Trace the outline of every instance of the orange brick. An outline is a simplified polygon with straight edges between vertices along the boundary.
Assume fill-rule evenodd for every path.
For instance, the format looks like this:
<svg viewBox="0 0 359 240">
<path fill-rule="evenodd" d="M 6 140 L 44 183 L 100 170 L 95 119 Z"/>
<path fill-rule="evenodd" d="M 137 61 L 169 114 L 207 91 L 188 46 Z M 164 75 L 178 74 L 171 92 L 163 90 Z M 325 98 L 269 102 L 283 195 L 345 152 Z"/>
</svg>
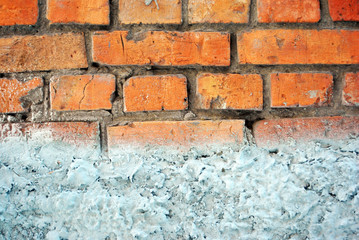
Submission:
<svg viewBox="0 0 359 240">
<path fill-rule="evenodd" d="M 63 142 L 76 145 L 77 146 L 82 146 L 99 148 L 100 144 L 99 135 L 99 130 L 98 123 L 76 122 L 48 122 L 44 123 L 0 123 L 0 142 L 6 141 L 8 138 L 17 137 L 24 137 L 27 141 L 35 138 L 38 139 L 40 135 L 42 141 L 51 142 L 55 141 L 58 142 Z"/>
<path fill-rule="evenodd" d="M 181 24 L 182 20 L 182 4 L 181 0 L 161 0 L 157 1 L 158 5 L 158 9 L 154 0 L 146 7 L 145 1 L 131 0 L 119 0 L 119 19 L 120 23 L 125 24 L 141 24 L 139 23 L 148 24 Z"/>
<path fill-rule="evenodd" d="M 251 75 L 229 74 L 213 74 L 207 73 L 200 75 L 197 79 L 197 96 L 200 103 L 198 108 L 205 109 L 255 109 L 257 110 L 262 109 L 263 103 L 263 82 L 260 75 Z"/>
<path fill-rule="evenodd" d="M 83 34 L 67 33 L 69 34 L 61 34 L 37 36 L 16 36 L 5 38 L 0 38 L 0 72 L 17 72 L 34 71 L 58 69 L 81 68 L 85 68 L 88 66 L 85 48 L 85 43 Z"/>
<path fill-rule="evenodd" d="M 330 14 L 334 22 L 335 21 L 359 21 L 359 0 L 328 0 Z"/>
<path fill-rule="evenodd" d="M 333 83 L 333 77 L 331 74 L 319 73 L 277 73 L 271 75 L 271 107 L 295 107 L 318 106 L 324 106 L 328 105 L 331 101 L 332 97 Z"/>
<path fill-rule="evenodd" d="M 148 145 L 151 146 L 159 146 L 174 147 L 178 149 L 187 150 L 191 147 L 200 147 L 228 144 L 240 144 L 243 140 L 243 136 L 244 120 L 224 120 L 220 121 L 172 121 L 150 122 L 135 122 L 125 126 L 108 127 L 108 142 L 110 150 L 119 147 L 138 147 L 142 148 Z"/>
<path fill-rule="evenodd" d="M 351 106 L 359 106 L 359 72 L 355 73 L 347 73 L 345 76 L 345 86 L 343 90 L 343 97 L 342 101 L 344 105 Z"/>
<path fill-rule="evenodd" d="M 359 117 L 343 117 L 339 116 L 337 117 L 302 118 L 286 119 L 264 120 L 255 123 L 253 127 L 255 140 L 258 146 L 270 148 L 278 147 L 279 144 L 289 144 L 293 140 L 299 143 L 306 143 L 312 140 L 326 140 L 330 139 L 335 140 L 345 139 L 353 135 L 359 135 Z"/>
<path fill-rule="evenodd" d="M 115 90 L 115 77 L 111 75 L 102 74 L 104 75 L 72 75 L 53 77 L 50 84 L 51 105 L 51 109 L 59 111 L 81 110 L 111 109 L 112 105 L 110 99 L 112 94 Z"/>
<path fill-rule="evenodd" d="M 149 111 L 172 110 L 182 110 L 187 109 L 188 105 L 187 92 L 187 80 L 185 76 L 181 75 L 167 75 L 165 76 L 150 76 L 132 77 L 124 84 L 124 97 L 125 111 L 129 112 L 138 111 Z"/>
<path fill-rule="evenodd" d="M 261 64 L 265 65 L 286 64 L 359 64 L 359 31 L 349 30 L 289 30 L 279 29 L 277 30 L 255 30 L 238 34 L 238 54 L 240 64 Z"/>
<path fill-rule="evenodd" d="M 99 24 L 104 25 L 109 24 L 109 15 L 110 11 L 109 4 L 109 0 L 48 0 L 48 8 L 47 17 L 51 23 L 75 23 L 86 24 L 84 23 L 93 24 Z"/>
<path fill-rule="evenodd" d="M 320 5 L 319 0 L 265 0 L 257 0 L 257 9 L 258 21 L 263 23 L 280 22 L 318 22 L 320 19 Z"/>
<path fill-rule="evenodd" d="M 114 32 L 96 32 L 93 36 L 93 60 L 101 64 L 118 65 L 155 65 L 168 66 L 172 65 L 176 66 L 191 65 L 199 64 L 197 65 L 229 66 L 230 62 L 230 46 L 229 39 L 230 37 L 228 33 L 212 32 L 170 32 L 154 31 L 135 34 L 135 36 L 130 36 L 127 31 L 116 31 Z"/>
<path fill-rule="evenodd" d="M 198 23 L 247 23 L 249 19 L 249 10 L 250 0 L 210 0 L 212 1 L 204 0 L 189 0 L 188 3 L 189 24 Z"/>
<path fill-rule="evenodd" d="M 1 0 L 0 5 L 0 25 L 32 25 L 36 24 L 38 17 L 38 0 Z"/>
<path fill-rule="evenodd" d="M 12 113 L 25 112 L 26 110 L 21 105 L 20 99 L 28 94 L 32 90 L 38 87 L 42 87 L 43 85 L 42 79 L 38 78 L 34 78 L 30 80 L 25 82 L 18 81 L 17 79 L 0 79 L 0 113 Z"/>
</svg>

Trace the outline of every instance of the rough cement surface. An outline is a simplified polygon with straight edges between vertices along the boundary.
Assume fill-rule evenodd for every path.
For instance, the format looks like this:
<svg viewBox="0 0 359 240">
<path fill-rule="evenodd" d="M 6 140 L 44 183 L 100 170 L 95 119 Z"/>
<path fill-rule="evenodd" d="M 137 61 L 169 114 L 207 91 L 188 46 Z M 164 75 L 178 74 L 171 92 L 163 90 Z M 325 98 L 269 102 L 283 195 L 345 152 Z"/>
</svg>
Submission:
<svg viewBox="0 0 359 240">
<path fill-rule="evenodd" d="M 359 180 L 359 139 L 331 142 L 317 141 L 301 146 L 290 143 L 275 150 L 269 151 L 247 143 L 239 149 L 219 148 L 201 153 L 194 148 L 184 154 L 157 148 L 148 148 L 143 151 L 127 149 L 118 151 L 114 159 L 102 159 L 97 151 L 89 151 L 61 143 L 57 143 L 40 134 L 29 142 L 16 138 L 8 139 L 0 145 L 0 239 L 196 239 L 358 239 L 359 235 Z"/>
</svg>

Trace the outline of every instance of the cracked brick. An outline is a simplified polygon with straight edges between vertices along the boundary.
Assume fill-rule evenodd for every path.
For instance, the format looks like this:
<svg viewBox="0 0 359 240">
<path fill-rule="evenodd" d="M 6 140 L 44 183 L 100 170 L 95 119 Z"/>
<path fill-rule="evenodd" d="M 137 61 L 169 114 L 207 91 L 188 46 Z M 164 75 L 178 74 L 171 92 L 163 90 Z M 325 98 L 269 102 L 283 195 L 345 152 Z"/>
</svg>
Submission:
<svg viewBox="0 0 359 240">
<path fill-rule="evenodd" d="M 112 105 L 111 100 L 111 96 L 115 89 L 115 78 L 113 75 L 105 74 L 100 74 L 98 75 L 73 75 L 57 76 L 52 78 L 50 84 L 51 108 L 53 110 L 60 111 L 83 110 L 111 109 Z"/>
</svg>

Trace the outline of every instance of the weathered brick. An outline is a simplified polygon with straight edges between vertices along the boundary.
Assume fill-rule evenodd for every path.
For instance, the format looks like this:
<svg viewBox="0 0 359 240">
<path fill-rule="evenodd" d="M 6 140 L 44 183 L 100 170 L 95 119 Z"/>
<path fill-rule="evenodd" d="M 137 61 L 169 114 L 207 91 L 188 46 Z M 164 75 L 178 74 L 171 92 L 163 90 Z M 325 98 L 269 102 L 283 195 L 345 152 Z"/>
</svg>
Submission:
<svg viewBox="0 0 359 240">
<path fill-rule="evenodd" d="M 289 30 L 279 29 L 277 30 L 255 30 L 238 34 L 238 55 L 240 64 L 261 64 L 265 65 L 286 64 L 359 64 L 359 31 L 353 30 Z"/>
<path fill-rule="evenodd" d="M 255 123 L 253 127 L 255 140 L 258 146 L 270 148 L 278 147 L 279 144 L 289 144 L 293 141 L 300 143 L 305 143 L 312 140 L 326 140 L 330 139 L 335 140 L 345 139 L 353 135 L 359 135 L 359 117 L 344 117 L 338 116 L 336 117 L 301 118 L 284 119 L 263 120 Z"/>
<path fill-rule="evenodd" d="M 1 0 L 0 5 L 0 25 L 6 26 L 11 25 L 32 25 L 36 24 L 38 17 L 38 0 Z"/>
<path fill-rule="evenodd" d="M 0 79 L 0 113 L 15 113 L 24 112 L 27 110 L 22 107 L 20 99 L 28 94 L 32 90 L 39 87 L 43 86 L 42 79 L 38 78 L 34 78 L 30 80 L 25 82 L 18 81 L 17 79 Z"/>
<path fill-rule="evenodd" d="M 191 65 L 199 65 L 228 66 L 230 63 L 230 46 L 229 39 L 230 37 L 228 33 L 212 32 L 169 32 L 155 31 L 140 33 L 131 36 L 127 31 L 116 31 L 114 32 L 96 32 L 93 36 L 93 60 L 98 63 L 112 65 L 155 65 L 168 66 L 172 65 L 176 66 Z"/>
<path fill-rule="evenodd" d="M 213 74 L 207 73 L 205 74 L 201 74 L 197 79 L 197 95 L 199 103 L 199 108 L 204 109 L 253 109 L 257 110 L 262 109 L 263 103 L 263 82 L 261 76 L 255 74 L 251 75 L 231 74 Z"/>
<path fill-rule="evenodd" d="M 359 21 L 359 0 L 328 0 L 329 6 L 329 11 L 333 21 Z"/>
<path fill-rule="evenodd" d="M 52 78 L 50 85 L 51 105 L 51 109 L 59 111 L 82 110 L 111 109 L 112 105 L 110 99 L 112 94 L 115 90 L 115 79 L 114 75 L 103 74 L 99 75 L 75 75 L 57 76 Z"/>
<path fill-rule="evenodd" d="M 60 34 L 37 36 L 16 36 L 4 38 L 0 38 L 0 72 L 17 72 L 34 71 L 58 69 L 81 68 L 88 67 L 85 48 L 85 43 L 83 34 L 67 33 L 69 34 Z"/>
<path fill-rule="evenodd" d="M 173 147 L 184 150 L 193 147 L 202 147 L 214 145 L 231 144 L 240 144 L 243 140 L 243 136 L 244 120 L 224 120 L 220 121 L 170 121 L 148 122 L 136 122 L 123 126 L 108 127 L 108 142 L 110 150 L 115 149 L 118 147 L 144 147 L 148 145 L 151 146 L 160 146 Z"/>
<path fill-rule="evenodd" d="M 343 91 L 343 97 L 342 101 L 344 105 L 351 106 L 359 106 L 359 72 L 355 73 L 346 73 L 345 76 L 345 85 Z"/>
<path fill-rule="evenodd" d="M 295 107 L 318 106 L 324 106 L 328 105 L 331 101 L 332 97 L 333 83 L 333 77 L 331 74 L 319 73 L 276 73 L 271 75 L 271 107 Z"/>
<path fill-rule="evenodd" d="M 282 22 L 318 22 L 320 19 L 320 5 L 319 0 L 290 0 L 292 1 L 284 0 L 257 0 L 257 9 L 258 21 L 263 23 Z"/>
<path fill-rule="evenodd" d="M 94 1 L 84 0 L 48 0 L 47 7 L 48 11 L 47 16 L 51 23 L 67 23 L 94 24 L 105 25 L 109 24 L 109 15 L 110 13 L 109 0 L 98 0 Z"/>
<path fill-rule="evenodd" d="M 181 24 L 182 20 L 182 0 L 163 0 L 157 1 L 158 5 L 158 9 L 155 1 L 152 1 L 150 5 L 146 6 L 145 1 L 131 0 L 119 0 L 119 19 L 120 23 L 125 24 L 141 24 L 139 23 L 148 24 Z"/>
<path fill-rule="evenodd" d="M 99 135 L 99 130 L 98 123 L 78 122 L 47 122 L 45 123 L 0 123 L 0 142 L 6 141 L 8 138 L 17 137 L 24 137 L 27 141 L 35 138 L 39 138 L 40 134 L 42 141 L 54 141 L 63 142 L 80 146 L 93 147 L 98 148 L 100 144 Z"/>
<path fill-rule="evenodd" d="M 182 110 L 187 109 L 188 105 L 187 92 L 187 80 L 185 76 L 181 75 L 165 75 L 163 76 L 151 76 L 131 77 L 124 85 L 124 97 L 125 111 L 129 112 L 138 111 L 150 111 L 173 110 Z"/>
<path fill-rule="evenodd" d="M 188 16 L 190 24 L 197 23 L 247 23 L 249 19 L 249 10 L 250 0 L 214 0 L 210 1 L 206 0 L 188 0 Z"/>
</svg>

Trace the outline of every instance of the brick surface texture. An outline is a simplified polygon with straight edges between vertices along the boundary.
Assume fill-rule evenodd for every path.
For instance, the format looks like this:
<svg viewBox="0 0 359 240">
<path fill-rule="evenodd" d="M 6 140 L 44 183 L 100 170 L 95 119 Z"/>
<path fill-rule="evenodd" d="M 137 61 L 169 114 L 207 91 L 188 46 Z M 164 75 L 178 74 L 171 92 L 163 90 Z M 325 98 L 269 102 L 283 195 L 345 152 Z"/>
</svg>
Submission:
<svg viewBox="0 0 359 240">
<path fill-rule="evenodd" d="M 244 121 L 240 120 L 224 120 L 222 121 L 184 121 L 178 122 L 172 121 L 156 122 L 135 122 L 128 125 L 111 127 L 108 128 L 109 144 L 110 148 L 115 148 L 119 146 L 129 146 L 133 147 L 150 145 L 155 146 L 159 146 L 163 145 L 168 146 L 180 146 L 186 148 L 193 146 L 207 144 L 240 144 L 243 140 L 243 133 Z"/>
<path fill-rule="evenodd" d="M 124 86 L 124 96 L 125 104 L 124 108 L 126 112 L 141 111 L 150 111 L 173 110 L 184 110 L 188 108 L 187 87 L 187 80 L 185 76 L 181 75 L 169 75 L 165 76 L 152 76 L 134 77 L 129 79 Z"/>
<path fill-rule="evenodd" d="M 1 0 L 0 5 L 0 26 L 21 25 L 32 25 L 36 24 L 38 17 L 38 0 Z"/>
<path fill-rule="evenodd" d="M 80 75 L 76 76 L 69 75 L 65 76 L 53 77 L 50 84 L 51 104 L 51 109 L 59 111 L 84 110 L 111 109 L 112 105 L 110 99 L 112 94 L 115 90 L 115 77 L 112 75 Z"/>
<path fill-rule="evenodd" d="M 246 32 L 237 36 L 238 40 L 238 52 L 240 64 L 263 64 L 267 65 L 288 64 L 359 64 L 359 31 L 351 30 L 287 30 L 279 29 L 277 30 L 258 30 Z"/>
<path fill-rule="evenodd" d="M 214 32 L 169 32 L 155 31 L 140 33 L 136 35 L 130 36 L 128 31 L 117 31 L 113 32 L 96 32 L 93 36 L 93 60 L 102 64 L 115 65 L 149 65 L 174 66 L 193 65 L 197 64 L 199 65 L 228 66 L 230 63 L 230 49 L 229 34 Z"/>
<path fill-rule="evenodd" d="M 77 23 L 86 24 L 84 23 L 93 24 L 100 24 L 104 25 L 109 24 L 109 15 L 110 9 L 108 0 L 48 0 L 47 5 L 48 12 L 47 16 L 51 23 Z"/>
<path fill-rule="evenodd" d="M 308 22 L 318 22 L 320 19 L 320 5 L 319 0 L 290 0 L 292 1 L 284 0 L 257 0 L 257 7 L 258 21 L 263 23 L 280 22 L 291 22 L 295 23 Z"/>
<path fill-rule="evenodd" d="M 74 144 L 78 146 L 99 146 L 99 128 L 97 123 L 77 122 L 48 122 L 46 123 L 0 123 L 0 141 L 3 141 L 10 137 L 24 137 L 28 139 L 31 139 L 39 133 L 44 133 L 48 139 L 41 139 L 39 140 L 63 142 L 70 144 Z"/>
<path fill-rule="evenodd" d="M 355 73 L 347 73 L 345 76 L 345 85 L 343 91 L 343 104 L 349 106 L 359 106 L 359 72 Z"/>
<path fill-rule="evenodd" d="M 329 4 L 329 8 L 330 14 L 334 22 L 335 21 L 359 21 L 359 0 L 328 0 Z"/>
<path fill-rule="evenodd" d="M 359 133 L 359 117 L 343 117 L 340 116 L 336 117 L 305 118 L 265 120 L 255 123 L 254 128 L 254 137 L 258 146 L 274 148 L 281 144 L 287 143 L 294 141 L 301 143 L 304 143 L 311 140 L 322 139 L 344 139 Z"/>
<path fill-rule="evenodd" d="M 68 34 L 60 34 L 37 36 L 16 36 L 4 38 L 0 38 L 0 72 L 4 73 L 11 72 L 19 72 L 34 71 L 58 69 L 81 68 L 88 67 L 85 49 L 85 43 L 83 34 L 66 33 Z"/>
<path fill-rule="evenodd" d="M 71 139 L 72 143 L 89 142 L 100 147 L 105 160 L 108 152 L 120 146 L 136 146 L 143 149 L 153 145 L 188 149 L 198 146 L 217 146 L 223 144 L 233 144 L 237 146 L 251 140 L 261 146 L 321 139 L 342 139 L 359 135 L 358 123 L 359 109 L 359 0 L 45 0 L 0 0 L 0 134 L 16 131 L 26 140 L 39 131 L 48 132 L 54 141 Z"/>
<path fill-rule="evenodd" d="M 144 1 L 132 0 L 119 0 L 119 22 L 123 24 L 141 24 L 139 23 L 148 24 L 181 24 L 182 20 L 182 0 L 165 0 L 157 1 L 158 8 L 154 0 L 147 7 Z"/>
<path fill-rule="evenodd" d="M 43 86 L 43 81 L 39 78 L 34 78 L 28 81 L 24 82 L 14 79 L 0 79 L 0 113 L 15 113 L 22 112 L 26 111 L 21 104 L 21 98 L 27 95 L 30 91 Z"/>
<path fill-rule="evenodd" d="M 318 106 L 323 106 L 328 105 L 331 101 L 333 89 L 333 76 L 329 74 L 321 73 L 279 73 L 271 75 L 271 107 L 295 107 Z"/>
<path fill-rule="evenodd" d="M 249 19 L 249 10 L 250 0 L 214 0 L 210 1 L 204 0 L 188 0 L 188 7 L 189 23 L 193 24 L 196 23 L 247 23 Z"/>
<path fill-rule="evenodd" d="M 197 90 L 198 100 L 200 101 L 199 108 L 204 109 L 256 109 L 258 110 L 262 109 L 263 101 L 263 83 L 260 75 L 251 75 L 229 74 L 202 74 L 197 79 Z"/>
</svg>

